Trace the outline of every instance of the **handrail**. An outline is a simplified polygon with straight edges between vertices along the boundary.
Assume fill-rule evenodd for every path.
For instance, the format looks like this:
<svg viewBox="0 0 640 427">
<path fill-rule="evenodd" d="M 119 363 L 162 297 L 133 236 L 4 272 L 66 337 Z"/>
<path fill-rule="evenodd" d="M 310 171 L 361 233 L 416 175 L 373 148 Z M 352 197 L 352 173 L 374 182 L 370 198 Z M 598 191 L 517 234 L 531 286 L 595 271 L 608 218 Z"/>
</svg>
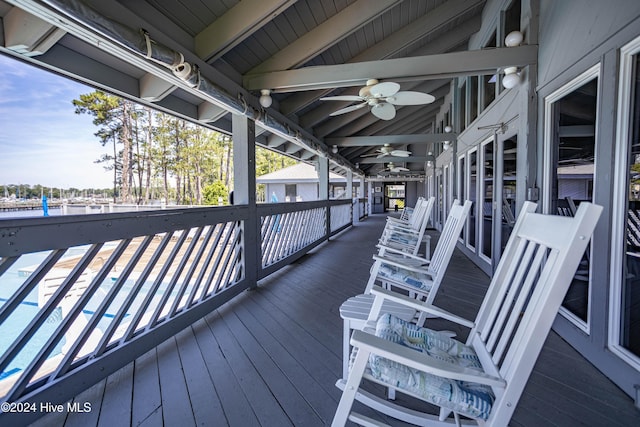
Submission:
<svg viewBox="0 0 640 427">
<path fill-rule="evenodd" d="M 0 221 L 0 307 L 0 402 L 63 402 L 86 388 L 87 378 L 98 381 L 183 329 L 246 289 L 255 286 L 247 277 L 261 278 L 292 262 L 352 223 L 352 200 L 340 200 L 256 205 L 257 218 L 250 218 L 248 206 L 238 206 L 14 219 Z M 20 415 L 0 412 L 0 424 L 31 422 L 41 414 Z M 259 250 L 259 265 L 245 265 L 246 250 Z M 248 235 L 255 235 L 260 241 L 246 241 Z M 259 233 L 245 233 L 248 227 L 254 227 Z M 248 274 L 249 269 L 255 269 L 256 274 Z"/>
</svg>

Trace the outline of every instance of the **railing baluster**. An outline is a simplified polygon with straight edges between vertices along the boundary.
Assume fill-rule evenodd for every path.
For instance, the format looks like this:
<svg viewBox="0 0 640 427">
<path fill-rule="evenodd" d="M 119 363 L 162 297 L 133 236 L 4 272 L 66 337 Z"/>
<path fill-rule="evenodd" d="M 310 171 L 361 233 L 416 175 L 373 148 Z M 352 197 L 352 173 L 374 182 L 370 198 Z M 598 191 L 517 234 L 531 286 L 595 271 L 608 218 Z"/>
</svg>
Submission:
<svg viewBox="0 0 640 427">
<path fill-rule="evenodd" d="M 91 246 L 58 288 L 50 298 L 39 311 L 36 316 L 14 341 L 1 357 L 0 362 L 0 372 L 4 371 L 7 366 L 21 351 L 51 314 L 73 285 L 88 266 L 91 261 L 103 244 L 99 243 Z M 13 401 L 16 397 L 10 394 L 9 398 L 14 397 Z M 14 388 L 11 393 L 15 392 Z"/>
<path fill-rule="evenodd" d="M 54 379 L 65 373 L 66 373 L 69 367 L 86 342 L 108 308 L 109 305 L 124 283 L 122 274 L 116 281 L 90 319 L 81 334 L 68 350 L 62 361 L 52 376 Z M 123 239 L 100 270 L 98 274 L 94 279 L 90 289 L 93 289 L 94 283 L 99 287 L 120 258 L 133 239 Z M 81 309 L 81 300 L 75 305 Z M 90 292 L 85 292 L 87 297 L 91 296 Z M 147 240 L 151 240 L 148 236 Z"/>
<path fill-rule="evenodd" d="M 180 302 L 188 287 L 195 272 L 201 265 L 201 260 L 211 235 L 210 232 L 214 227 L 207 226 L 208 231 L 207 232 L 200 243 L 198 250 L 194 257 L 191 261 L 191 265 L 184 278 L 183 279 L 183 283 L 175 299 L 169 312 L 169 317 L 173 317 L 178 310 Z M 184 307 L 188 307 L 188 297 L 183 306 Z M 198 238 L 205 229 L 201 227 Z M 192 289 L 196 287 L 195 283 Z"/>
<path fill-rule="evenodd" d="M 214 290 L 213 294 L 219 293 L 226 288 L 230 281 L 231 270 L 232 270 L 231 266 L 229 265 L 233 256 L 234 261 L 236 258 L 236 254 L 239 247 L 237 244 L 240 237 L 240 227 L 234 227 L 231 232 L 232 232 L 233 238 L 231 239 L 232 245 L 225 250 L 226 254 L 224 260 L 222 264 L 222 268 L 220 272 L 220 279 L 215 290 Z"/>
<path fill-rule="evenodd" d="M 213 241 L 209 249 L 203 266 L 196 280 L 196 287 L 193 288 L 189 299 L 190 303 L 189 306 L 191 306 L 199 301 L 201 301 L 206 297 L 207 283 L 204 278 L 211 265 L 211 262 L 216 252 L 216 248 L 218 248 L 222 239 L 224 230 L 226 226 L 226 222 L 225 224 L 217 224 L 215 228 L 216 233 Z M 200 297 L 196 298 L 199 289 L 200 291 Z"/>
<path fill-rule="evenodd" d="M 142 273 L 136 281 L 129 294 L 118 310 L 111 323 L 105 331 L 103 336 L 95 351 L 95 355 L 100 355 L 105 352 L 113 335 L 126 315 L 129 308 L 133 303 L 161 256 L 173 236 L 173 232 L 168 232 L 162 239 L 149 260 Z M 127 273 L 124 277 L 120 275 L 116 282 L 118 287 L 123 285 L 126 281 L 128 276 L 138 261 L 146 251 L 154 236 L 148 236 L 137 249 L 134 255 L 127 265 Z"/>
<path fill-rule="evenodd" d="M 180 260 L 176 269 L 173 273 L 168 285 L 161 298 L 154 313 L 149 321 L 149 326 L 154 326 L 157 324 L 161 314 L 175 287 L 178 282 L 183 271 L 186 266 L 193 251 L 202 232 L 202 227 L 199 227 L 193 237 L 185 252 Z M 183 230 L 184 242 L 192 230 Z M 173 253 L 168 263 L 172 264 L 174 261 Z M 178 294 L 175 299 L 181 298 L 181 294 Z M 179 252 L 179 247 L 177 252 L 176 250 L 176 256 Z M 183 245 L 181 241 L 180 246 Z"/>
<path fill-rule="evenodd" d="M 18 257 L 8 257 L 0 258 L 0 277 L 19 259 L 19 255 Z"/>
<path fill-rule="evenodd" d="M 221 246 L 220 244 L 217 248 L 217 252 L 216 257 L 209 275 L 201 297 L 201 302 L 211 294 L 215 292 L 214 290 L 218 287 L 219 282 L 212 284 L 217 275 L 219 280 L 220 266 L 220 262 L 224 254 L 225 250 L 229 244 L 233 235 L 233 230 L 235 227 L 235 223 L 226 223 L 223 231 L 224 239 Z"/>
<path fill-rule="evenodd" d="M 140 321 L 141 321 L 161 286 L 164 279 L 169 271 L 172 264 L 180 250 L 181 246 L 187 238 L 187 234 L 182 229 L 182 233 L 175 243 L 167 259 L 163 263 L 159 273 L 146 295 L 141 305 L 136 313 L 123 337 L 125 341 L 128 341 L 135 333 Z M 145 325 L 140 325 L 146 330 L 151 326 L 153 326 L 153 318 L 157 315 L 154 313 L 150 321 Z"/>
<path fill-rule="evenodd" d="M 0 324 L 3 324 L 14 311 L 33 290 L 37 285 L 60 259 L 66 251 L 66 249 L 59 249 L 51 252 L 43 262 L 29 276 L 22 285 L 5 303 L 0 309 Z M 0 373 L 4 368 L 5 367 L 0 367 Z"/>
</svg>

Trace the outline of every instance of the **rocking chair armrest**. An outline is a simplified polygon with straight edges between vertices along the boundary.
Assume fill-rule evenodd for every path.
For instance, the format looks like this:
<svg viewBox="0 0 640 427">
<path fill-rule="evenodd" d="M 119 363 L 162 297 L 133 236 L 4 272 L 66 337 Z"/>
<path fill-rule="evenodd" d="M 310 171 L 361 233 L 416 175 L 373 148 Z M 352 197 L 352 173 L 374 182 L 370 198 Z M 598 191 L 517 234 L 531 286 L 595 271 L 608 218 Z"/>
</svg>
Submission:
<svg viewBox="0 0 640 427">
<path fill-rule="evenodd" d="M 402 260 L 395 259 L 377 255 L 373 255 L 373 259 L 376 261 L 380 261 L 385 264 L 394 266 L 400 268 L 404 270 L 428 275 L 430 277 L 434 276 L 428 269 L 428 265 L 412 265 L 402 262 Z"/>
<path fill-rule="evenodd" d="M 397 221 L 389 221 L 389 219 L 385 225 L 385 228 L 389 227 L 410 228 L 411 228 L 411 224 L 409 222 Z"/>
<path fill-rule="evenodd" d="M 405 220 L 404 220 L 397 218 L 391 217 L 387 217 L 386 219 L 387 223 L 392 224 L 390 223 L 399 224 L 406 224 L 409 223 Z"/>
<path fill-rule="evenodd" d="M 387 230 L 386 228 L 382 235 L 383 236 L 387 235 L 385 234 L 398 235 L 412 235 L 410 236 L 416 235 L 416 236 L 420 234 L 420 230 L 414 229 L 410 227 L 404 228 L 405 227 L 401 228 L 392 227 L 388 229 Z"/>
<path fill-rule="evenodd" d="M 442 377 L 458 380 L 478 383 L 503 388 L 507 385 L 504 379 L 497 377 L 472 369 L 456 366 L 446 362 L 440 361 L 418 351 L 384 339 L 360 330 L 354 330 L 350 342 L 353 347 L 364 350 L 415 369 Z"/>
<path fill-rule="evenodd" d="M 382 250 L 395 253 L 412 260 L 420 261 L 426 264 L 430 264 L 430 260 L 426 258 L 403 251 L 402 250 L 379 243 L 375 246 L 380 250 Z M 379 250 L 378 254 L 374 254 L 374 256 L 384 256 L 384 254 L 380 254 Z"/>
<path fill-rule="evenodd" d="M 378 285 L 374 285 L 370 292 L 377 298 L 381 298 L 398 303 L 422 312 L 450 321 L 469 328 L 473 328 L 476 324 L 474 322 L 456 315 L 433 305 L 434 304 L 428 304 L 398 293 L 384 289 Z"/>
</svg>

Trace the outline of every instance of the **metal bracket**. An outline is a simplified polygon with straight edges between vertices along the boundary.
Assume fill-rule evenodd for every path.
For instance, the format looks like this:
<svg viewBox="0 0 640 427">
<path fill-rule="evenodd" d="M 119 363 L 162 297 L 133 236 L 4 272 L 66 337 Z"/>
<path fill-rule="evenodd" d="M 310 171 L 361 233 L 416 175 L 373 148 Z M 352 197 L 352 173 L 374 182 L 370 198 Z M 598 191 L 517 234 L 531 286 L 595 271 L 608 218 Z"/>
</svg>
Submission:
<svg viewBox="0 0 640 427">
<path fill-rule="evenodd" d="M 490 125 L 483 126 L 476 128 L 479 130 L 485 130 L 489 129 L 494 131 L 497 135 L 498 133 L 502 134 L 505 134 L 508 129 L 508 125 L 502 122 L 501 123 Z"/>
</svg>

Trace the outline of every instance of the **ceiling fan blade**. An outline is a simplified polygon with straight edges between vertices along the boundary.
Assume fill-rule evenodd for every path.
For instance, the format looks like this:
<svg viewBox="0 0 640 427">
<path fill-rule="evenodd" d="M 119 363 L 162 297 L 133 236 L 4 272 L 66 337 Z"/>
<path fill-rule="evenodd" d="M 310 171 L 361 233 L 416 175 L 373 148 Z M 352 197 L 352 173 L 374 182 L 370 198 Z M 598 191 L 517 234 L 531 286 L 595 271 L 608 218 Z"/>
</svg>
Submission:
<svg viewBox="0 0 640 427">
<path fill-rule="evenodd" d="M 394 106 L 388 103 L 380 103 L 374 105 L 371 110 L 372 114 L 373 114 L 380 119 L 385 120 L 391 120 L 396 116 L 396 111 Z"/>
<path fill-rule="evenodd" d="M 334 116 L 343 114 L 360 109 L 367 105 L 367 101 L 363 103 L 354 105 L 335 111 L 334 112 L 330 114 L 330 116 Z"/>
<path fill-rule="evenodd" d="M 420 92 L 410 91 L 404 91 L 396 93 L 394 96 L 387 97 L 386 101 L 392 104 L 397 105 L 420 105 L 432 103 L 435 101 L 435 97 L 429 94 L 424 93 Z"/>
<path fill-rule="evenodd" d="M 411 151 L 403 150 L 392 150 L 390 154 L 395 157 L 408 157 L 411 155 Z"/>
<path fill-rule="evenodd" d="M 389 153 L 384 153 L 384 152 L 379 154 L 375 157 L 378 158 L 382 158 L 387 156 L 388 154 Z"/>
<path fill-rule="evenodd" d="M 387 97 L 395 95 L 399 90 L 401 86 L 397 83 L 393 82 L 384 82 L 376 84 L 370 87 L 369 91 L 372 96 L 378 98 L 383 97 Z"/>
<path fill-rule="evenodd" d="M 362 97 L 355 95 L 340 95 L 342 96 L 338 96 L 324 97 L 320 98 L 321 101 L 340 101 L 357 102 L 361 102 L 364 100 Z"/>
<path fill-rule="evenodd" d="M 402 167 L 393 167 L 395 168 L 391 168 L 390 171 L 395 173 L 400 172 L 408 172 L 409 170 L 408 168 Z"/>
</svg>

